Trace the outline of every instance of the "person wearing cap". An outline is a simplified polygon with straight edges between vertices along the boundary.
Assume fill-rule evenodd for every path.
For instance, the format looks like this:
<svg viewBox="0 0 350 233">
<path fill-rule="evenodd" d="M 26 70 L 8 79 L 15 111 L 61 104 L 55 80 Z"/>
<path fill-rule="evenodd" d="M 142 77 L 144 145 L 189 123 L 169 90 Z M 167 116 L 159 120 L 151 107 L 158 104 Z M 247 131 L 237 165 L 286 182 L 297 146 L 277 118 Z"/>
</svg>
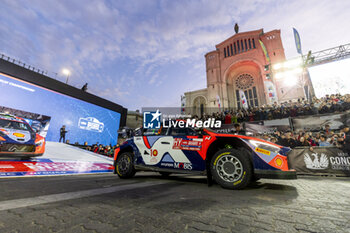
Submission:
<svg viewBox="0 0 350 233">
<path fill-rule="evenodd" d="M 348 153 L 350 156 L 350 137 L 349 126 L 345 125 L 344 125 L 340 128 L 344 133 L 345 134 L 343 148 L 344 152 Z"/>
</svg>

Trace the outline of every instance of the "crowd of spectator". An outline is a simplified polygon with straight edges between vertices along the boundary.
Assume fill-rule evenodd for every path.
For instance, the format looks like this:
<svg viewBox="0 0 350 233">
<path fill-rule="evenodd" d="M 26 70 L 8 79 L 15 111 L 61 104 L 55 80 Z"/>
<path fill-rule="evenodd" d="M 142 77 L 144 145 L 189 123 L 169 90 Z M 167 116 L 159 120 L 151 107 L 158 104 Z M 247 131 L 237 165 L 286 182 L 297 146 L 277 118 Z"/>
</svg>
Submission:
<svg viewBox="0 0 350 233">
<path fill-rule="evenodd" d="M 337 132 L 329 130 L 329 125 L 326 125 L 325 129 L 321 131 L 317 132 L 313 132 L 302 130 L 295 132 L 288 131 L 283 133 L 284 132 L 277 131 L 269 134 L 267 133 L 258 135 L 254 135 L 268 141 L 284 146 L 292 148 L 299 147 L 310 147 L 321 146 L 319 147 L 329 146 L 343 148 L 344 144 L 344 132 L 341 131 Z"/>
<path fill-rule="evenodd" d="M 92 144 L 94 145 L 85 147 L 86 150 L 99 154 L 110 157 L 113 157 L 114 155 L 114 151 L 119 145 L 112 146 L 110 145 L 104 146 L 106 145 L 98 144 Z"/>
<path fill-rule="evenodd" d="M 227 110 L 223 112 L 217 112 L 210 115 L 205 113 L 200 119 L 205 120 L 209 118 L 214 118 L 218 120 L 221 120 L 223 124 L 227 124 L 247 122 L 269 120 L 286 118 L 291 117 L 314 115 L 320 114 L 341 112 L 345 111 L 350 110 L 350 94 L 342 95 L 336 94 L 334 95 L 327 95 L 319 99 L 314 97 L 311 102 L 301 99 L 296 102 L 289 101 L 279 104 L 278 105 L 276 101 L 274 104 L 259 107 L 255 107 L 247 109 L 231 110 Z"/>
</svg>

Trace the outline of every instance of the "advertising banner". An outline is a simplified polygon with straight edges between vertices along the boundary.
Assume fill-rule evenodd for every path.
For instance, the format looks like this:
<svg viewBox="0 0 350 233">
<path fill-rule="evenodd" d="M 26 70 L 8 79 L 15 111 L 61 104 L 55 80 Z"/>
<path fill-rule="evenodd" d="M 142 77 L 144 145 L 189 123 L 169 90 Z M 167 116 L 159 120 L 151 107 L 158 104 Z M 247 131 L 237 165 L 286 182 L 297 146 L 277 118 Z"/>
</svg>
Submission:
<svg viewBox="0 0 350 233">
<path fill-rule="evenodd" d="M 9 110 L 20 117 L 29 113 L 29 117 L 23 117 L 31 121 L 34 113 L 36 117 L 45 116 L 49 116 L 50 126 L 44 129 L 47 141 L 58 141 L 60 137 L 60 129 L 64 124 L 67 130 L 66 139 L 73 143 L 85 144 L 86 141 L 89 145 L 97 143 L 106 145 L 110 144 L 114 145 L 117 143 L 118 131 L 120 122 L 121 114 L 110 110 L 81 100 L 32 84 L 28 83 L 16 78 L 0 73 L 0 105 L 13 110 Z"/>
<path fill-rule="evenodd" d="M 289 164 L 291 168 L 295 169 L 298 173 L 303 174 L 332 174 L 344 176 L 350 176 L 350 156 L 338 148 L 334 147 L 314 147 L 312 152 L 308 147 L 306 148 L 301 147 L 293 149 L 288 155 Z"/>
<path fill-rule="evenodd" d="M 267 91 L 268 97 L 270 104 L 274 103 L 274 102 L 278 101 L 276 91 L 275 85 L 270 81 L 264 81 L 265 87 Z"/>
<path fill-rule="evenodd" d="M 293 27 L 293 32 L 296 46 L 297 52 L 300 54 L 302 54 L 301 43 L 300 37 L 298 31 L 294 28 Z"/>
<path fill-rule="evenodd" d="M 244 109 L 248 109 L 249 108 L 247 100 L 245 94 L 243 90 L 239 90 L 240 97 L 242 105 Z"/>
<path fill-rule="evenodd" d="M 256 122 L 251 122 L 245 123 L 245 129 L 247 132 L 263 134 L 261 133 L 272 133 L 276 131 L 283 131 L 290 130 L 290 123 L 288 118 L 285 118 L 281 119 L 271 120 Z"/>
<path fill-rule="evenodd" d="M 259 42 L 261 46 L 265 56 L 267 63 L 270 63 L 270 58 L 268 54 L 267 50 L 265 46 L 261 40 L 259 40 Z"/>
<path fill-rule="evenodd" d="M 312 116 L 293 118 L 292 119 L 293 126 L 295 130 L 303 130 L 318 131 L 324 128 L 326 124 L 330 125 L 330 129 L 333 130 L 337 130 L 341 126 L 345 124 L 350 124 L 350 112 L 344 112 L 346 113 L 334 114 L 328 114 Z"/>
<path fill-rule="evenodd" d="M 105 173 L 113 171 L 113 167 L 111 164 L 90 162 L 70 161 L 55 162 L 48 159 L 37 159 L 29 161 L 24 161 L 2 160 L 0 166 L 0 177 L 26 176 L 37 176 L 60 175 L 82 174 L 91 173 Z"/>
</svg>

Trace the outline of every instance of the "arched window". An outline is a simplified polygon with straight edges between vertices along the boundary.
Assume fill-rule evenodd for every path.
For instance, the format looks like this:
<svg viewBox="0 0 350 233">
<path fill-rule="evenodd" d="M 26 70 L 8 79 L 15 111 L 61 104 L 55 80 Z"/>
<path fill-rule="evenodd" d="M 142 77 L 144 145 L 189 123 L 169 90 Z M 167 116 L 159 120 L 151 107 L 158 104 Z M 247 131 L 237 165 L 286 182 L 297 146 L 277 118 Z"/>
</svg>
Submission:
<svg viewBox="0 0 350 233">
<path fill-rule="evenodd" d="M 247 74 L 240 74 L 236 79 L 234 84 L 236 89 L 236 95 L 237 107 L 240 108 L 242 107 L 241 102 L 239 91 L 239 90 L 243 90 L 245 94 L 246 99 L 250 107 L 255 107 L 259 106 L 259 104 L 257 92 L 256 87 L 254 83 L 254 79 L 251 75 Z"/>
<path fill-rule="evenodd" d="M 241 40 L 241 44 L 242 52 L 244 51 L 243 40 Z"/>
<path fill-rule="evenodd" d="M 224 48 L 224 57 L 227 57 L 226 50 L 226 48 Z"/>
<path fill-rule="evenodd" d="M 237 54 L 236 42 L 234 42 L 234 53 Z"/>
<path fill-rule="evenodd" d="M 252 40 L 248 39 L 249 49 L 253 48 L 251 46 L 251 41 Z"/>
<path fill-rule="evenodd" d="M 237 41 L 238 53 L 240 53 L 240 47 L 239 40 Z"/>
<path fill-rule="evenodd" d="M 255 43 L 254 37 L 252 40 L 253 48 L 255 49 L 256 48 Z"/>
<path fill-rule="evenodd" d="M 233 48 L 232 44 L 230 44 L 231 56 L 233 55 Z"/>
<path fill-rule="evenodd" d="M 247 42 L 246 38 L 244 41 L 245 45 L 245 49 L 247 52 L 248 49 Z"/>
</svg>

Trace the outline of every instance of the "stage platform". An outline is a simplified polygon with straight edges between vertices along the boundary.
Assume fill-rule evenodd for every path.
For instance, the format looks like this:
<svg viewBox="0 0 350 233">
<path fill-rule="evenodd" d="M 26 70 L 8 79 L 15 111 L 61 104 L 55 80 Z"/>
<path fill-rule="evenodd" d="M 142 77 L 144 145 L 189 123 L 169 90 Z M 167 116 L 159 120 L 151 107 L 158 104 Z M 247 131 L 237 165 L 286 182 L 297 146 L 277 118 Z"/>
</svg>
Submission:
<svg viewBox="0 0 350 233">
<path fill-rule="evenodd" d="M 16 158 L 11 159 L 7 158 L 0 158 L 0 177 L 36 176 L 68 175 L 76 174 L 101 173 L 113 172 L 113 159 L 108 157 L 91 152 L 66 144 L 54 142 L 46 142 L 46 150 L 43 156 L 33 158 L 29 160 L 23 160 Z"/>
</svg>

